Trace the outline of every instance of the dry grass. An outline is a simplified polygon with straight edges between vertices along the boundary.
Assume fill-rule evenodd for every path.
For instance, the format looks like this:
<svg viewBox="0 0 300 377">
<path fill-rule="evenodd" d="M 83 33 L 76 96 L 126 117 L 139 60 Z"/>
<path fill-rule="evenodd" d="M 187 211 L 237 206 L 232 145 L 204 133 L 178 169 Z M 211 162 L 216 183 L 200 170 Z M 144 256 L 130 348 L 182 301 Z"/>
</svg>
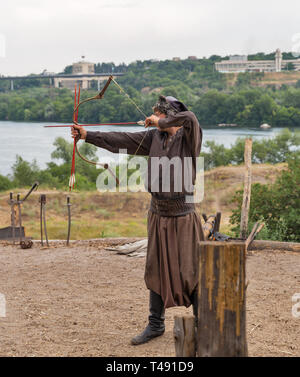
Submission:
<svg viewBox="0 0 300 377">
<path fill-rule="evenodd" d="M 297 81 L 300 80 L 300 72 L 298 71 L 288 71 L 286 72 L 265 72 L 263 77 L 261 79 L 257 80 L 252 80 L 251 83 L 252 86 L 261 86 L 263 87 L 269 85 L 281 86 L 283 84 L 289 85 L 296 84 Z M 236 83 L 238 75 L 238 73 L 230 73 L 226 74 L 227 83 L 228 87 L 234 86 Z"/>
<path fill-rule="evenodd" d="M 90 192 L 71 192 L 72 228 L 71 239 L 84 239 L 104 237 L 146 237 L 146 228 L 147 214 L 150 198 L 149 193 L 102 193 Z M 205 173 L 205 184 L 204 201 L 196 206 L 199 213 L 213 214 L 218 211 L 222 212 L 221 232 L 230 232 L 229 217 L 233 208 L 231 199 L 236 190 L 242 187 L 243 182 L 244 166 L 236 166 L 220 167 Z M 23 224 L 26 229 L 26 234 L 36 239 L 40 239 L 39 208 L 39 195 L 43 193 L 47 195 L 47 227 L 49 239 L 65 239 L 67 234 L 67 212 L 66 199 L 69 194 L 67 191 L 47 190 L 40 189 L 33 193 L 23 205 Z M 284 164 L 270 165 L 269 164 L 253 165 L 253 182 L 267 183 L 273 182 L 276 176 L 285 166 Z M 10 208 L 7 202 L 9 195 L 8 191 L 0 194 L 0 228 L 10 225 Z M 20 192 L 22 197 L 28 190 L 23 189 L 19 190 L 15 189 L 15 193 Z"/>
<path fill-rule="evenodd" d="M 263 81 L 270 82 L 268 81 L 281 83 L 297 82 L 300 78 L 300 72 L 298 71 L 292 71 L 288 72 L 266 72 L 262 81 Z"/>
</svg>

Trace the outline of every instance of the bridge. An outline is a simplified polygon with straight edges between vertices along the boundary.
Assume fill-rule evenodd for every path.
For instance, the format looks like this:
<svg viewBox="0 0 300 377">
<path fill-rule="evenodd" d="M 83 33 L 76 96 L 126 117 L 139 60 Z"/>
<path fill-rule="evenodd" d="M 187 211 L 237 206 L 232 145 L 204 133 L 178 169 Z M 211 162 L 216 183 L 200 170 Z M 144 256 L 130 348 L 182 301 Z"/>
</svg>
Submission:
<svg viewBox="0 0 300 377">
<path fill-rule="evenodd" d="M 49 85 L 58 88 L 65 87 L 73 90 L 76 84 L 80 85 L 82 89 L 90 89 L 92 81 L 97 81 L 97 85 L 99 92 L 101 87 L 101 82 L 106 81 L 110 75 L 117 76 L 121 76 L 125 73 L 93 73 L 71 74 L 47 74 L 20 76 L 4 76 L 0 77 L 0 80 L 10 80 L 10 89 L 14 91 L 14 80 L 18 80 L 20 79 L 24 80 L 39 79 L 49 79 Z"/>
</svg>

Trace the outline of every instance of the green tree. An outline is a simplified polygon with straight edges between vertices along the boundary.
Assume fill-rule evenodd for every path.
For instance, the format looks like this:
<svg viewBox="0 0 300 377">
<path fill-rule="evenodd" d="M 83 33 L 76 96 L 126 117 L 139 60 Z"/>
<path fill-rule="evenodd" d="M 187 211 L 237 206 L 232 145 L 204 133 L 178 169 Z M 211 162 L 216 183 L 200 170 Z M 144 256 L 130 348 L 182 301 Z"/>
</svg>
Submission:
<svg viewBox="0 0 300 377">
<path fill-rule="evenodd" d="M 223 146 L 225 145 L 219 145 L 217 144 L 213 141 L 208 141 L 203 145 L 209 150 L 206 152 L 201 152 L 200 156 L 204 158 L 204 166 L 205 170 L 207 170 L 215 167 L 228 165 L 231 161 L 230 157 L 230 153 L 228 149 Z"/>
<path fill-rule="evenodd" d="M 294 71 L 295 70 L 295 66 L 292 62 L 288 62 L 290 63 L 287 63 L 285 69 L 286 67 L 286 70 L 290 71 Z"/>
<path fill-rule="evenodd" d="M 264 221 L 266 225 L 264 234 L 267 239 L 282 241 L 291 241 L 300 242 L 300 153 L 293 156 L 288 162 L 288 168 L 281 173 L 273 185 L 252 184 L 249 218 L 249 222 L 252 224 L 257 221 Z M 230 218 L 231 224 L 235 225 L 234 231 L 238 232 L 240 221 L 243 192 L 240 190 L 235 193 L 232 201 L 236 204 L 236 208 L 233 212 Z"/>
<path fill-rule="evenodd" d="M 30 186 L 37 180 L 39 169 L 35 160 L 31 163 L 27 162 L 28 161 L 23 160 L 21 156 L 17 155 L 16 157 L 16 161 L 14 164 L 12 168 L 13 172 L 13 180 L 15 184 L 15 186 L 19 187 Z"/>
<path fill-rule="evenodd" d="M 13 183 L 9 178 L 4 176 L 0 174 L 0 191 L 5 191 L 10 189 L 13 188 Z"/>
<path fill-rule="evenodd" d="M 9 104 L 1 102 L 3 103 L 0 103 L 0 119 L 2 120 L 6 120 L 8 115 L 8 105 Z"/>
<path fill-rule="evenodd" d="M 293 157 L 300 149 L 300 132 L 295 132 L 293 133 L 287 129 L 284 129 L 272 139 L 253 140 L 252 153 L 252 163 L 269 163 L 274 164 L 287 161 L 288 159 Z M 204 147 L 207 148 L 206 152 L 202 152 L 201 154 L 204 158 L 205 169 L 209 169 L 220 166 L 225 166 L 230 164 L 235 165 L 243 163 L 244 159 L 244 150 L 245 138 L 238 138 L 230 148 L 225 148 L 223 144 L 219 145 L 213 141 L 209 141 L 204 144 Z"/>
</svg>

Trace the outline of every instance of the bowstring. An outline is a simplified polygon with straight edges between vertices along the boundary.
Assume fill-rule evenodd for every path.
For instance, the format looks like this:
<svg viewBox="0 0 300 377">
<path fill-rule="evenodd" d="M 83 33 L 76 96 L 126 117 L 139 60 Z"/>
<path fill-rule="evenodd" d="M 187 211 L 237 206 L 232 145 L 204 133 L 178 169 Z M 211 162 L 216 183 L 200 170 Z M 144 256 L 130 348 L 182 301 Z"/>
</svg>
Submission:
<svg viewBox="0 0 300 377">
<path fill-rule="evenodd" d="M 119 89 L 130 101 L 136 108 L 144 117 L 146 120 L 147 116 L 140 108 L 136 103 L 122 87 L 118 84 L 114 78 L 112 78 L 112 80 L 114 83 Z"/>
<path fill-rule="evenodd" d="M 136 103 L 122 87 L 118 84 L 114 78 L 111 79 L 118 88 L 128 99 L 136 108 L 143 116 L 146 120 L 147 116 L 140 108 Z M 147 130 L 144 134 L 144 135 L 135 152 L 133 156 L 137 156 L 136 155 L 140 148 L 149 130 L 149 128 L 147 128 Z"/>
<path fill-rule="evenodd" d="M 143 116 L 146 120 L 147 116 L 136 103 L 123 88 L 119 85 L 115 79 L 111 75 L 111 79 L 118 88 L 127 98 Z M 147 130 L 144 134 L 144 135 L 135 152 L 133 156 L 137 156 L 136 155 L 142 145 L 143 142 L 149 130 L 149 128 L 147 128 Z M 74 114 L 77 109 L 77 115 L 79 107 L 82 103 L 97 99 L 96 97 L 91 97 L 79 103 L 78 104 L 76 108 L 74 110 Z M 76 150 L 79 156 L 84 160 L 89 163 L 97 165 L 99 163 L 90 161 L 83 157 L 79 152 L 77 146 L 77 142 L 76 144 Z M 77 120 L 77 118 L 75 122 L 73 118 L 73 123 L 78 125 Z M 113 173 L 109 170 L 116 179 L 117 179 Z"/>
</svg>

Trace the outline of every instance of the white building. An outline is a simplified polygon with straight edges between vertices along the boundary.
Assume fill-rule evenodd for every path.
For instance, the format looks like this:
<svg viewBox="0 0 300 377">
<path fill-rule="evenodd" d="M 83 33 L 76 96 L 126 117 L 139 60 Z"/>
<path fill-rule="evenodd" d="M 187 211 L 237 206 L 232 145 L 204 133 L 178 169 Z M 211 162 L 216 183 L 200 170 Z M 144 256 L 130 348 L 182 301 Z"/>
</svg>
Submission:
<svg viewBox="0 0 300 377">
<path fill-rule="evenodd" d="M 72 73 L 75 74 L 94 74 L 95 72 L 94 63 L 84 62 L 86 61 L 79 61 L 81 62 L 73 63 L 72 66 Z"/>
<path fill-rule="evenodd" d="M 275 53 L 275 60 L 248 60 L 248 57 L 245 55 L 234 55 L 229 57 L 229 60 L 224 60 L 215 63 L 215 69 L 219 72 L 225 73 L 236 72 L 279 72 L 285 69 L 288 63 L 293 63 L 296 71 L 300 71 L 300 59 L 295 59 L 283 60 L 281 51 L 278 48 Z"/>
<path fill-rule="evenodd" d="M 109 77 L 109 75 L 97 74 L 96 75 L 95 70 L 94 63 L 87 62 L 83 60 L 72 64 L 72 74 L 60 75 L 54 78 L 54 86 L 57 88 L 62 87 L 67 88 L 71 90 L 74 90 L 75 85 L 80 85 L 81 89 L 90 89 L 92 81 L 96 81 L 98 90 L 100 90 L 101 82 L 106 81 Z"/>
</svg>

